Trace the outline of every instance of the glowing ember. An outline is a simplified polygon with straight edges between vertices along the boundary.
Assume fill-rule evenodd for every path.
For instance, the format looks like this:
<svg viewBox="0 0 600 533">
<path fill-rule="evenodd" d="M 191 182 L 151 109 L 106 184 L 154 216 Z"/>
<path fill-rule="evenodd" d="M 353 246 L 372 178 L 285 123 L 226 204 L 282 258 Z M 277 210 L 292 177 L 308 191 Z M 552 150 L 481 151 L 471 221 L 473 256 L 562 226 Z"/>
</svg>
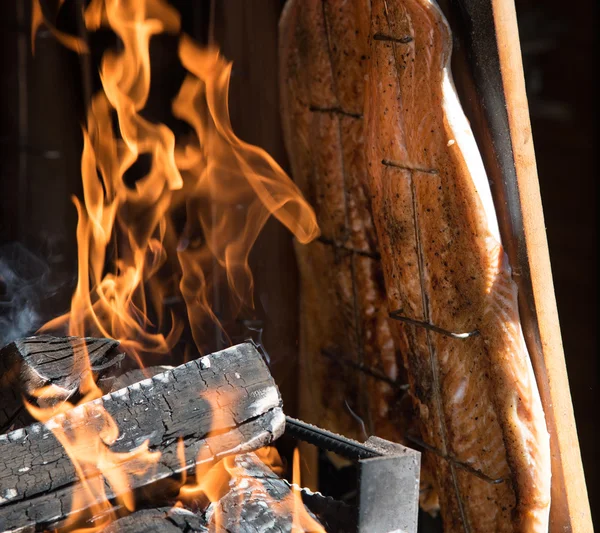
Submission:
<svg viewBox="0 0 600 533">
<path fill-rule="evenodd" d="M 187 35 L 180 36 L 179 58 L 189 73 L 173 103 L 173 115 L 189 124 L 196 135 L 180 142 L 166 125 L 147 120 L 141 115 L 150 91 L 150 38 L 165 31 L 176 35 L 180 29 L 180 14 L 163 0 L 91 0 L 83 15 L 88 30 L 110 27 L 122 41 L 119 51 L 107 51 L 102 58 L 100 73 L 103 90 L 94 96 L 88 109 L 81 166 L 84 199 L 73 198 L 78 214 L 78 281 L 69 313 L 46 324 L 43 331 L 67 330 L 70 335 L 107 337 L 119 340 L 127 353 L 141 361 L 143 354 L 168 354 L 181 335 L 184 325 L 173 313 L 163 316 L 163 299 L 178 293 L 183 297 L 196 346 L 201 352 L 205 326 L 219 323 L 210 305 L 213 279 L 226 280 L 234 306 L 252 305 L 252 274 L 248 265 L 249 253 L 267 219 L 273 214 L 304 244 L 319 235 L 314 213 L 286 174 L 267 153 L 238 139 L 231 129 L 228 107 L 228 89 L 231 66 L 215 48 L 200 49 Z M 115 424 L 99 406 L 85 432 L 71 433 L 67 424 L 53 427 L 53 432 L 69 454 L 88 493 L 97 495 L 104 492 L 104 480 L 117 489 L 125 508 L 132 510 L 135 502 L 126 490 L 129 473 L 152 466 L 158 458 L 143 445 L 126 456 L 111 452 L 109 447 L 119 435 Z M 205 472 L 198 471 L 196 479 L 211 502 L 216 499 L 234 473 L 228 459 Z M 59 32 L 45 16 L 37 0 L 33 0 L 32 37 L 44 23 L 63 44 L 83 54 L 89 50 L 81 39 Z M 53 397 L 51 387 L 37 392 L 38 406 L 29 405 L 31 414 L 43 421 L 74 406 L 64 402 L 57 407 L 43 407 L 45 399 Z M 82 387 L 83 402 L 100 396 L 85 356 L 74 363 L 86 372 Z M 133 184 L 126 185 L 125 175 L 142 154 L 150 160 L 150 172 Z M 300 525 L 304 521 L 296 494 L 290 504 Z M 185 211 L 184 232 L 177 231 L 174 217 Z M 166 278 L 158 274 L 167 263 L 173 275 Z M 97 511 L 111 509 L 106 500 Z M 150 307 L 157 321 L 149 320 Z M 193 489 L 184 486 L 182 496 Z M 78 415 L 75 409 L 65 419 Z"/>
</svg>

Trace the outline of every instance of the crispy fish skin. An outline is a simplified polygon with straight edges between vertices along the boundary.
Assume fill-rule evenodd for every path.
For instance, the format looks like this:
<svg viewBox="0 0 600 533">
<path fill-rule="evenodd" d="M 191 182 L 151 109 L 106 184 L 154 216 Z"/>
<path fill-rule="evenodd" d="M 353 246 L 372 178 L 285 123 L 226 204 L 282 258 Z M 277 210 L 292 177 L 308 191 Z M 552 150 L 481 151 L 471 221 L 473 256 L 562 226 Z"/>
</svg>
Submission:
<svg viewBox="0 0 600 533">
<path fill-rule="evenodd" d="M 369 183 L 365 156 L 362 112 L 364 103 L 364 79 L 368 58 L 369 0 L 289 0 L 280 21 L 280 69 L 283 128 L 294 179 L 316 212 L 322 237 L 312 244 L 295 246 L 301 281 L 300 310 L 300 343 L 301 417 L 336 431 L 361 439 L 366 431 L 400 441 L 405 429 L 399 421 L 403 391 L 384 381 L 375 379 L 352 368 L 348 363 L 377 369 L 391 381 L 404 379 L 402 358 L 389 321 L 377 240 L 370 208 Z"/>
<path fill-rule="evenodd" d="M 547 532 L 550 497 L 550 462 L 549 439 L 537 386 L 521 330 L 516 289 L 501 243 L 491 195 L 481 159 L 451 82 L 448 65 L 451 49 L 451 33 L 438 7 L 428 0 L 372 0 L 370 53 L 365 100 L 365 142 L 375 224 L 380 245 L 389 306 L 407 319 L 437 326 L 437 331 L 409 324 L 396 326 L 406 335 L 410 348 L 406 360 L 412 395 L 420 413 L 423 440 L 438 451 L 433 460 L 445 531 L 507 531 Z M 440 332 L 478 332 L 462 339 Z"/>
</svg>

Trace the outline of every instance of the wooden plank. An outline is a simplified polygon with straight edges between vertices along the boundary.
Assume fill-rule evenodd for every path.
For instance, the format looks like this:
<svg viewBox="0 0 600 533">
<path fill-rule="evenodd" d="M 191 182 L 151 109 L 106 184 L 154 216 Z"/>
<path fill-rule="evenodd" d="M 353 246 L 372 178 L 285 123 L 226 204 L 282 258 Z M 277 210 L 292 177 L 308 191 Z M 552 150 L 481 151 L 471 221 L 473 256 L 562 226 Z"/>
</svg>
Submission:
<svg viewBox="0 0 600 533">
<path fill-rule="evenodd" d="M 461 0 L 457 2 L 446 2 L 446 12 L 459 43 L 453 58 L 453 73 L 462 102 L 476 136 L 493 189 L 503 242 L 513 267 L 513 276 L 519 287 L 520 310 L 523 328 L 541 395 L 551 439 L 552 467 L 552 502 L 550 518 L 550 532 L 587 532 L 593 530 L 562 344 L 548 249 L 523 72 L 517 22 L 513 0 L 491 0 L 484 2 L 473 0 Z"/>
<path fill-rule="evenodd" d="M 530 343 L 535 339 L 538 349 L 534 351 L 534 365 L 550 427 L 553 465 L 552 471 L 555 482 L 552 489 L 553 504 L 550 517 L 551 531 L 589 532 L 593 530 L 565 362 L 548 249 L 524 80 L 516 16 L 513 0 L 494 0 L 493 5 L 500 61 L 522 213 L 524 249 L 518 264 L 528 267 L 530 273 L 531 293 L 532 300 L 523 319 Z"/>
<path fill-rule="evenodd" d="M 65 433 L 74 434 L 78 431 L 99 432 L 104 426 L 104 419 L 99 415 L 103 407 L 113 419 L 119 430 L 119 438 L 108 446 L 109 452 L 122 453 L 129 452 L 148 440 L 149 451 L 161 451 L 160 459 L 153 467 L 144 471 L 135 470 L 129 476 L 130 489 L 139 489 L 200 464 L 207 465 L 227 455 L 249 451 L 268 444 L 283 432 L 284 420 L 279 392 L 261 356 L 252 344 L 245 343 L 201 358 L 72 409 L 67 414 L 54 417 L 45 424 L 37 424 L 0 436 L 0 530 L 29 531 L 55 526 L 74 512 L 90 508 L 91 500 L 77 497 L 84 494 L 72 462 L 52 431 L 61 428 Z M 97 439 L 89 439 L 78 452 L 94 458 L 98 453 Z M 123 490 L 105 483 L 109 499 L 118 496 Z M 180 438 L 184 444 L 185 464 L 181 461 L 177 451 Z M 134 456 L 119 465 L 136 464 Z M 103 473 L 105 479 L 110 479 L 110 468 Z"/>
</svg>

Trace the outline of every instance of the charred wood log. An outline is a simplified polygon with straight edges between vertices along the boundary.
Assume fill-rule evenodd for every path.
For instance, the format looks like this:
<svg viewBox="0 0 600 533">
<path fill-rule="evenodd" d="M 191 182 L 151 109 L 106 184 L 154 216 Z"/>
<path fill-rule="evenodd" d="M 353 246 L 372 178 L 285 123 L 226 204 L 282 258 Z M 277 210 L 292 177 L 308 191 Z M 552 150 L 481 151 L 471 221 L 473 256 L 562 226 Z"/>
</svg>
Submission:
<svg viewBox="0 0 600 533">
<path fill-rule="evenodd" d="M 84 362 L 87 356 L 93 376 L 106 393 L 111 388 L 113 378 L 124 370 L 123 365 L 126 355 L 119 350 L 117 341 L 109 339 L 70 337 L 55 337 L 47 335 L 42 335 L 17 340 L 0 349 L 0 395 L 2 402 L 0 409 L 0 432 L 4 433 L 11 429 L 18 429 L 35 422 L 24 408 L 23 397 L 36 403 L 33 397 L 36 390 L 49 385 L 53 385 L 53 401 L 57 402 L 75 398 L 79 391 L 81 380 L 88 367 Z"/>
<path fill-rule="evenodd" d="M 135 383 L 173 369 L 173 366 L 163 365 L 158 366 L 154 366 L 142 368 L 138 368 L 130 370 L 121 375 L 116 377 L 113 381 L 108 392 L 114 392 L 118 390 L 129 386 Z"/>
<path fill-rule="evenodd" d="M 245 343 L 201 358 L 74 408 L 65 415 L 58 415 L 44 424 L 35 424 L 0 437 L 0 530 L 39 530 L 59 524 L 72 513 L 88 508 L 94 502 L 78 497 L 84 495 L 73 464 L 52 431 L 60 430 L 71 435 L 83 430 L 98 432 L 98 413 L 103 407 L 113 419 L 119 431 L 119 438 L 107 448 L 110 452 L 130 452 L 147 440 L 150 451 L 161 452 L 160 459 L 152 468 L 142 471 L 132 468 L 128 479 L 131 489 L 139 489 L 192 468 L 197 464 L 209 464 L 227 455 L 250 451 L 269 443 L 284 431 L 284 419 L 279 392 L 261 356 L 252 344 Z M 110 469 L 128 466 L 129 459 L 122 459 L 119 464 L 103 472 L 105 479 L 109 479 Z M 108 499 L 119 497 L 119 489 L 106 485 Z M 183 444 L 185 464 L 178 457 L 177 447 L 180 440 Z M 97 443 L 93 443 L 87 456 L 93 458 L 97 451 Z"/>
<path fill-rule="evenodd" d="M 286 481 L 280 478 L 271 470 L 253 453 L 236 455 L 230 468 L 232 476 L 230 483 L 230 489 L 218 502 L 212 503 L 205 514 L 210 533 L 222 533 L 230 531 L 241 533 L 264 533 L 275 531 L 283 533 L 309 531 L 323 531 L 322 526 L 313 514 L 305 508 L 298 495 L 295 505 L 291 487 Z"/>
<path fill-rule="evenodd" d="M 181 532 L 190 533 L 209 533 L 203 517 L 184 509 L 164 507 L 166 508 L 149 509 L 145 509 L 137 511 L 126 517 L 117 520 L 109 526 L 103 529 L 104 533 L 177 533 Z"/>
<path fill-rule="evenodd" d="M 177 533 L 181 531 L 188 533 L 226 533 L 232 531 L 239 533 L 263 533 L 271 532 L 288 533 L 292 531 L 294 524 L 292 494 L 290 486 L 286 480 L 280 478 L 253 453 L 236 455 L 230 466 L 231 478 L 228 489 L 219 501 L 212 503 L 206 508 L 193 512 L 188 509 L 176 507 L 162 507 L 138 510 L 125 517 L 119 519 L 103 529 L 104 533 Z M 296 520 L 294 531 L 314 531 L 301 518 Z M 310 517 L 310 524 L 317 528 L 321 525 L 309 511 L 305 511 Z M 192 507 L 197 508 L 197 502 L 193 502 Z"/>
</svg>

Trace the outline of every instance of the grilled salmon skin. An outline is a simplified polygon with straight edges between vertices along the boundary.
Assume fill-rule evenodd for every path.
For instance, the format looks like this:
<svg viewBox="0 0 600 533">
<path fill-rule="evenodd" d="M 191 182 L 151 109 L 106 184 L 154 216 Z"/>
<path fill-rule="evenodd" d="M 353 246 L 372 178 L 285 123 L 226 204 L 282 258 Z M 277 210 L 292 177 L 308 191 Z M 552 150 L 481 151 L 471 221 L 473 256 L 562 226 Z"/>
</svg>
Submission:
<svg viewBox="0 0 600 533">
<path fill-rule="evenodd" d="M 550 462 L 549 439 L 537 386 L 520 326 L 516 288 L 501 243 L 491 192 L 477 147 L 456 95 L 449 72 L 451 33 L 439 8 L 429 0 L 289 0 L 281 25 L 281 79 L 284 131 L 294 177 L 316 210 L 324 236 L 321 243 L 296 248 L 302 281 L 301 352 L 314 403 L 304 415 L 345 431 L 352 428 L 352 419 L 342 422 L 342 398 L 358 398 L 356 408 L 377 434 L 402 440 L 408 426 L 402 411 L 384 408 L 394 396 L 371 390 L 353 374 L 331 368 L 318 357 L 323 346 L 336 347 L 341 354 L 398 375 L 397 352 L 402 352 L 421 435 L 446 531 L 487 532 L 546 532 L 550 501 Z M 366 294 L 377 310 L 375 323 L 367 320 Z M 356 269 L 356 257 L 367 257 L 369 269 Z M 385 337 L 363 333 L 374 323 L 371 332 L 386 331 Z M 339 259 L 342 248 L 352 254 L 345 262 Z M 391 312 L 396 321 L 386 320 L 380 309 Z M 384 282 L 373 283 L 381 269 Z"/>
</svg>

